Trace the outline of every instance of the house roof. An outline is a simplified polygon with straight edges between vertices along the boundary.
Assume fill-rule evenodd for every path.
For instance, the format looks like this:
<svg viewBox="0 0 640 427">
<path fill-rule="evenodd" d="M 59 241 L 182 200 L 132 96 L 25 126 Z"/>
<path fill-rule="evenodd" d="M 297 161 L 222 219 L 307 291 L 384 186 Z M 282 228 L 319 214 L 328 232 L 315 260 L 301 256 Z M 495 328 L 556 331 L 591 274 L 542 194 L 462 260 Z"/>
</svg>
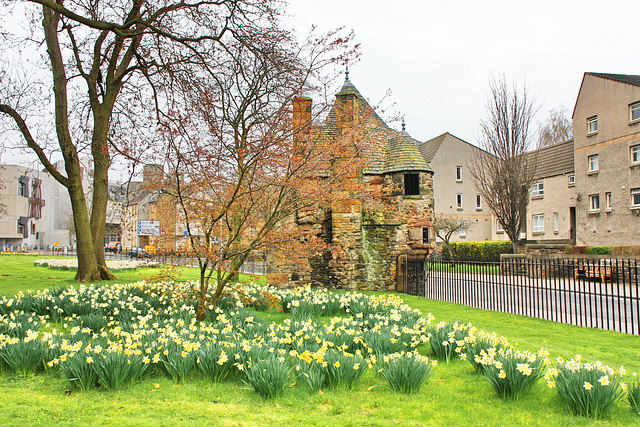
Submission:
<svg viewBox="0 0 640 427">
<path fill-rule="evenodd" d="M 419 150 L 426 162 L 431 162 L 446 137 L 448 134 L 447 132 L 436 137 L 424 142 L 419 145 Z"/>
<path fill-rule="evenodd" d="M 528 156 L 535 156 L 536 160 L 536 168 L 534 178 L 538 179 L 560 175 L 574 173 L 574 140 L 569 140 L 563 142 L 538 149 L 528 154 Z"/>
<path fill-rule="evenodd" d="M 638 75 L 611 74 L 586 72 L 585 75 L 589 75 L 618 82 L 636 86 L 640 86 L 640 76 Z"/>
<path fill-rule="evenodd" d="M 586 76 L 591 76 L 596 77 L 634 86 L 640 86 L 640 75 L 611 74 L 604 73 L 600 73 L 586 72 L 583 77 L 574 106 L 572 114 L 573 119 L 577 105 L 584 83 Z"/>
<path fill-rule="evenodd" d="M 359 92 L 350 80 L 347 72 L 344 84 L 335 97 L 354 95 L 356 101 L 355 106 L 358 110 L 358 139 L 370 141 L 363 148 L 363 154 L 366 158 L 366 165 L 362 173 L 369 174 L 381 174 L 405 171 L 433 171 L 418 150 L 419 142 L 410 137 L 406 130 L 399 132 L 389 127 L 379 116 Z M 334 103 L 322 127 L 322 133 L 327 138 L 333 138 L 338 137 L 336 104 Z"/>
</svg>

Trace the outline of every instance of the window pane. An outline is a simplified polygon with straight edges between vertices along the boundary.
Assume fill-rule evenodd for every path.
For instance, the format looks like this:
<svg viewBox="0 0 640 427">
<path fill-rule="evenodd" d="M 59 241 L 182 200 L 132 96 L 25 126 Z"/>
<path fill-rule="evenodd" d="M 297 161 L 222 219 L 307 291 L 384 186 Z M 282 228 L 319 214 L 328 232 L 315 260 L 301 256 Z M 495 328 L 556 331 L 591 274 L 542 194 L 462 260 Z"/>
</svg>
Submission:
<svg viewBox="0 0 640 427">
<path fill-rule="evenodd" d="M 405 195 L 420 195 L 419 188 L 419 174 L 405 174 L 404 177 L 405 191 Z"/>
<path fill-rule="evenodd" d="M 630 119 L 631 121 L 638 120 L 640 119 L 640 103 L 636 103 L 631 105 L 630 106 Z"/>
<path fill-rule="evenodd" d="M 634 163 L 640 162 L 640 146 L 633 146 L 635 147 L 631 147 L 631 162 Z"/>
</svg>

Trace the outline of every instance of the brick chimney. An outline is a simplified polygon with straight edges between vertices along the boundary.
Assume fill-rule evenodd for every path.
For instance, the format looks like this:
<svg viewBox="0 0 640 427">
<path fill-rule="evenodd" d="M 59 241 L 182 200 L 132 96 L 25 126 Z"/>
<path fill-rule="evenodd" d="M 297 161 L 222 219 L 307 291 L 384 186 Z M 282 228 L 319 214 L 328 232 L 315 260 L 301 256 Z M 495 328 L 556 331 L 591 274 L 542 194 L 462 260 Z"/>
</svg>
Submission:
<svg viewBox="0 0 640 427">
<path fill-rule="evenodd" d="M 306 134 L 309 132 L 309 128 L 311 124 L 311 119 L 312 99 L 308 97 L 295 97 L 293 100 L 293 121 L 294 133 L 297 137 L 301 134 Z"/>
</svg>

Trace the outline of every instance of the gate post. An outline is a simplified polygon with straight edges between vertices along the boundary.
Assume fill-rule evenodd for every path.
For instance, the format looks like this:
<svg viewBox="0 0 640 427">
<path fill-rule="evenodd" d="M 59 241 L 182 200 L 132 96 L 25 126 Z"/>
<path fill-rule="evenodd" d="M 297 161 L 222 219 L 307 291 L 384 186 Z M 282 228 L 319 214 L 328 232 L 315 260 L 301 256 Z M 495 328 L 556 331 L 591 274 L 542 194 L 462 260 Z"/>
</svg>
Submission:
<svg viewBox="0 0 640 427">
<path fill-rule="evenodd" d="M 407 256 L 405 254 L 398 256 L 396 268 L 396 292 L 406 292 L 406 284 L 407 280 L 406 269 L 406 260 Z"/>
</svg>

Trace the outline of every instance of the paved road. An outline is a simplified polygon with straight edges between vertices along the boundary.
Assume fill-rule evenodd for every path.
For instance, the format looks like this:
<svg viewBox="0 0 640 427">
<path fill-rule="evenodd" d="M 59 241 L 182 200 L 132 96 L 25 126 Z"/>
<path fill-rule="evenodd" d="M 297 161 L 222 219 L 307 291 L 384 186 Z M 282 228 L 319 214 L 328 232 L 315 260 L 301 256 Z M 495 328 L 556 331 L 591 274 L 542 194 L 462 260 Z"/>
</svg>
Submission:
<svg viewBox="0 0 640 427">
<path fill-rule="evenodd" d="M 568 278 L 551 279 L 491 274 L 468 274 L 456 272 L 432 271 L 427 274 L 424 295 L 429 298 L 462 304 L 474 307 L 523 315 L 571 324 L 617 331 L 636 335 L 640 335 L 640 308 L 639 285 L 593 282 Z"/>
</svg>

